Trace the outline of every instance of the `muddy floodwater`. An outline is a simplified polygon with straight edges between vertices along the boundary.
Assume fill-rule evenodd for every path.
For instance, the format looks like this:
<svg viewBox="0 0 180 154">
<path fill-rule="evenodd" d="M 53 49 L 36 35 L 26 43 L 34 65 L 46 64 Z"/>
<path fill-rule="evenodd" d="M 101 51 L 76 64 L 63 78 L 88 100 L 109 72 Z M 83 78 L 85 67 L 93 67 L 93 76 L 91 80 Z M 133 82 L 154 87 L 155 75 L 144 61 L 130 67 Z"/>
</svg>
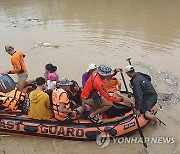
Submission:
<svg viewBox="0 0 180 154">
<path fill-rule="evenodd" d="M 156 115 L 167 124 L 164 126 L 156 126 L 149 123 L 143 130 L 144 136 L 151 138 L 155 137 L 170 138 L 174 141 L 170 143 L 155 143 L 147 142 L 151 153 L 176 154 L 180 154 L 180 50 L 180 0 L 114 0 L 0 0 L 0 72 L 11 70 L 10 56 L 4 52 L 4 47 L 7 43 L 13 45 L 15 49 L 23 51 L 26 55 L 25 59 L 29 74 L 29 80 L 43 75 L 44 71 L 44 66 L 48 63 L 52 63 L 58 67 L 58 73 L 60 77 L 66 77 L 76 80 L 81 84 L 81 74 L 86 71 L 89 63 L 95 63 L 98 65 L 105 63 L 110 64 L 113 68 L 120 67 L 124 68 L 128 64 L 126 59 L 131 58 L 135 69 L 151 75 L 153 83 L 158 93 L 158 103 L 160 110 Z M 0 154 L 38 154 L 61 153 L 65 154 L 74 153 L 103 153 L 142 154 L 144 153 L 142 144 L 115 143 L 112 140 L 109 145 L 104 148 L 99 148 L 96 142 L 85 142 L 25 137 L 13 136 L 0 136 Z M 138 132 L 131 137 L 139 137 Z M 15 81 L 17 79 L 15 75 L 12 75 Z M 129 78 L 125 75 L 128 84 Z M 120 74 L 116 75 L 120 78 Z"/>
</svg>

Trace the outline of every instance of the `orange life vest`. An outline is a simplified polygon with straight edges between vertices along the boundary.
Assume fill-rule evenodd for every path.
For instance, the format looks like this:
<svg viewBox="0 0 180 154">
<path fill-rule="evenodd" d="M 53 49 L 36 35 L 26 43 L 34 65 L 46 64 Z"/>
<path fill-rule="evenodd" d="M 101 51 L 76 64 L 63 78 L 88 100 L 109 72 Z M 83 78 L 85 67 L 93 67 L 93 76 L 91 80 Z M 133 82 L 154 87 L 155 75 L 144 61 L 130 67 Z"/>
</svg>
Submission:
<svg viewBox="0 0 180 154">
<path fill-rule="evenodd" d="M 2 105 L 3 106 L 7 108 L 8 109 L 14 110 L 17 109 L 17 108 L 19 104 L 19 102 L 25 101 L 24 100 L 24 99 L 26 95 L 26 94 L 17 90 L 13 90 L 7 93 L 0 92 L 0 101 Z"/>
<path fill-rule="evenodd" d="M 54 90 L 52 94 L 53 108 L 54 115 L 57 120 L 61 120 L 62 121 L 66 120 L 68 116 L 67 113 L 63 113 L 59 111 L 59 105 L 60 103 L 64 103 L 66 109 L 69 110 L 70 108 L 70 102 L 68 98 L 67 99 L 65 102 L 60 102 L 60 98 L 63 93 L 67 93 L 66 94 L 68 93 L 64 90 L 60 88 L 61 89 L 58 89 Z"/>
</svg>

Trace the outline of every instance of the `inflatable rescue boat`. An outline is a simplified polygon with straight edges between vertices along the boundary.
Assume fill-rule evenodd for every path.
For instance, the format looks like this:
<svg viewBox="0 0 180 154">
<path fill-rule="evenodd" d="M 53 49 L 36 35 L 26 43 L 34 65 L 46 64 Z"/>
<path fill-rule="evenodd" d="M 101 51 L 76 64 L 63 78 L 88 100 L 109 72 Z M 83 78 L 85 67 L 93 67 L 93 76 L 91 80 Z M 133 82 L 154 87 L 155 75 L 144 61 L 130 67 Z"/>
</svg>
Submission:
<svg viewBox="0 0 180 154">
<path fill-rule="evenodd" d="M 10 113 L 9 111 L 5 110 L 0 110 L 0 134 L 6 134 L 28 136 L 32 136 L 50 138 L 64 139 L 73 140 L 96 140 L 96 137 L 101 134 L 107 133 L 111 136 L 115 137 L 124 136 L 137 130 L 138 128 L 133 111 L 132 111 L 131 107 L 124 106 L 119 104 L 114 104 L 114 106 L 105 113 L 107 117 L 102 119 L 102 123 L 98 124 L 99 123 L 94 123 L 89 120 L 82 120 L 80 119 L 72 122 L 66 123 L 57 120 L 53 118 L 49 120 L 38 120 L 30 118 L 28 115 L 24 114 L 25 112 L 16 112 L 16 110 Z M 18 102 L 24 103 L 22 101 L 26 100 L 25 96 L 28 90 L 26 88 L 26 92 L 18 94 L 14 89 L 15 85 L 8 75 L 3 77 L 8 79 L 0 80 L 0 87 L 1 91 L 0 95 L 2 103 L 0 105 L 4 102 L 6 103 L 2 104 L 6 107 L 11 107 L 15 108 Z M 142 114 L 138 119 L 140 127 L 144 127 L 148 122 Z M 156 105 L 152 108 L 152 112 L 155 114 L 159 108 Z M 8 81 L 5 84 L 4 80 Z M 23 111 L 23 106 L 21 110 Z"/>
</svg>

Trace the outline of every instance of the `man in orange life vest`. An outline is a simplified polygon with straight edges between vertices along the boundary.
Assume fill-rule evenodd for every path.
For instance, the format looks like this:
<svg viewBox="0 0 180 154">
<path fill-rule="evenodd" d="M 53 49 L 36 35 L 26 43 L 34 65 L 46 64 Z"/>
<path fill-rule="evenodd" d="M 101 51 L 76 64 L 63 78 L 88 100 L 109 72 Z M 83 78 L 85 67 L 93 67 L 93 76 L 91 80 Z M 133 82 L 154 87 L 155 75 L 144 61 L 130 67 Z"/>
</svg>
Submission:
<svg viewBox="0 0 180 154">
<path fill-rule="evenodd" d="M 84 108 L 85 107 L 81 106 L 73 110 L 70 107 L 70 101 L 68 97 L 67 91 L 71 90 L 70 89 L 70 87 L 73 83 L 67 78 L 62 78 L 57 84 L 58 89 L 54 90 L 52 94 L 53 105 L 53 109 L 54 115 L 57 120 L 65 121 L 70 120 L 74 120 L 80 117 L 82 114 L 84 110 Z"/>
<path fill-rule="evenodd" d="M 17 88 L 19 91 L 23 91 L 23 88 L 28 85 L 32 83 L 33 82 L 35 82 L 35 80 L 27 81 L 26 80 L 28 76 L 27 69 L 25 65 L 24 59 L 25 55 L 21 52 L 19 51 L 15 51 L 13 46 L 9 45 L 7 45 L 5 46 L 5 50 L 10 56 L 11 54 L 11 62 L 13 66 L 13 69 L 9 71 L 1 73 L 0 74 L 4 75 L 7 74 L 17 74 L 18 78 Z"/>
<path fill-rule="evenodd" d="M 128 105 L 132 102 L 131 99 L 123 97 L 123 96 L 116 97 L 110 96 L 110 95 L 104 86 L 103 82 L 102 80 L 111 78 L 115 73 L 111 68 L 111 66 L 106 64 L 103 64 L 98 67 L 98 70 L 93 72 L 87 81 L 84 88 L 83 89 L 81 95 L 81 97 L 84 102 L 85 103 L 91 106 L 95 111 L 90 114 L 89 117 L 90 120 L 97 123 L 101 122 L 101 119 L 96 117 L 99 113 L 102 113 L 106 111 L 111 108 L 114 102 L 119 103 L 124 105 L 124 103 Z"/>
</svg>

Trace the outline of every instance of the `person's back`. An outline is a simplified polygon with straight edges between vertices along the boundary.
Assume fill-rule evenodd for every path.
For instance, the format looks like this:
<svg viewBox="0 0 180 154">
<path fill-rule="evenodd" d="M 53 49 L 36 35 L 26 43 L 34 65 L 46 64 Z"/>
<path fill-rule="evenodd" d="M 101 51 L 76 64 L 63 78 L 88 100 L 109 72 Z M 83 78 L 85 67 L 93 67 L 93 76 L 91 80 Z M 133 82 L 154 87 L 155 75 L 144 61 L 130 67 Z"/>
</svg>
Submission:
<svg viewBox="0 0 180 154">
<path fill-rule="evenodd" d="M 8 71 L 0 73 L 1 74 L 3 75 L 8 74 L 17 74 L 18 78 L 17 89 L 22 92 L 24 87 L 27 87 L 25 86 L 29 85 L 35 81 L 36 80 L 33 80 L 27 81 L 28 75 L 27 68 L 26 68 L 24 60 L 25 54 L 20 51 L 16 51 L 13 46 L 9 45 L 6 45 L 5 48 L 6 52 L 11 56 L 11 63 L 13 67 L 10 71 Z"/>
<path fill-rule="evenodd" d="M 31 92 L 29 96 L 30 102 L 30 106 L 28 114 L 31 118 L 36 119 L 42 120 L 46 120 L 52 117 L 52 113 L 50 109 L 50 100 L 48 94 L 42 91 L 44 87 L 43 87 L 45 84 L 45 79 L 41 77 L 36 79 L 37 85 L 37 89 Z"/>
<path fill-rule="evenodd" d="M 20 51 L 16 51 L 11 57 L 11 61 L 13 66 L 14 66 L 14 69 L 10 71 L 12 72 L 10 73 L 15 73 L 20 74 L 18 73 L 23 73 L 27 72 L 27 69 L 25 65 L 24 59 L 25 55 Z M 17 65 L 18 64 L 20 65 Z"/>
<path fill-rule="evenodd" d="M 138 82 L 141 86 L 141 90 L 142 89 L 144 95 L 147 95 L 156 94 L 156 92 L 151 82 L 151 78 L 147 75 L 139 72 L 137 72 L 135 76 L 131 79 L 131 84 L 134 85 L 138 84 Z"/>
<path fill-rule="evenodd" d="M 146 118 L 151 120 L 158 124 L 162 123 L 161 122 L 158 118 L 151 113 L 151 110 L 153 107 L 157 102 L 157 94 L 151 82 L 151 78 L 149 75 L 138 72 L 135 72 L 135 70 L 133 66 L 131 65 L 129 65 L 125 67 L 125 71 L 126 73 L 131 79 L 130 81 L 133 92 L 133 93 L 135 100 L 135 112 L 137 116 L 139 116 L 141 112 L 142 115 L 143 113 Z"/>
</svg>

